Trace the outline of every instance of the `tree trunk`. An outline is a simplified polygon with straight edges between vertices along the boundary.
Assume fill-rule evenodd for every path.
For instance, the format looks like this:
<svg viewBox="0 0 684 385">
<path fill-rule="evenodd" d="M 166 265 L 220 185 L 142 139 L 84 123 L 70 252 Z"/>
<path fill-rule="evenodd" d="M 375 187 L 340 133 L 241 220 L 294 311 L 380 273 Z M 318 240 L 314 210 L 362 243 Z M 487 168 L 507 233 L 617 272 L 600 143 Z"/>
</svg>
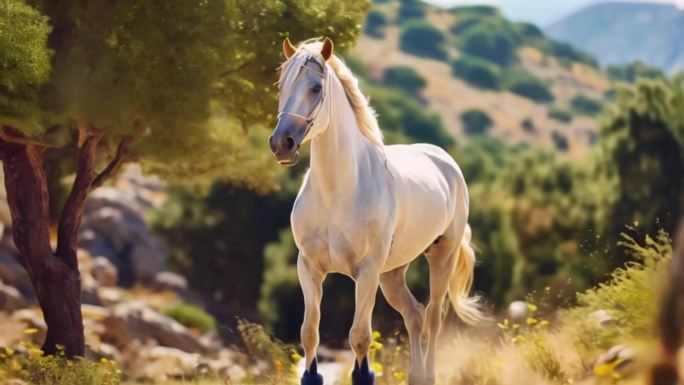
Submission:
<svg viewBox="0 0 684 385">
<path fill-rule="evenodd" d="M 56 353 L 57 345 L 62 345 L 69 357 L 84 354 L 83 325 L 80 306 L 80 276 L 76 263 L 65 263 L 70 258 L 53 254 L 50 244 L 49 225 L 49 200 L 42 158 L 43 147 L 35 144 L 10 143 L 2 141 L 0 145 L 0 156 L 3 162 L 8 203 L 12 217 L 14 242 L 20 253 L 19 261 L 28 273 L 41 306 L 48 329 L 47 337 L 42 349 L 48 354 Z"/>
</svg>

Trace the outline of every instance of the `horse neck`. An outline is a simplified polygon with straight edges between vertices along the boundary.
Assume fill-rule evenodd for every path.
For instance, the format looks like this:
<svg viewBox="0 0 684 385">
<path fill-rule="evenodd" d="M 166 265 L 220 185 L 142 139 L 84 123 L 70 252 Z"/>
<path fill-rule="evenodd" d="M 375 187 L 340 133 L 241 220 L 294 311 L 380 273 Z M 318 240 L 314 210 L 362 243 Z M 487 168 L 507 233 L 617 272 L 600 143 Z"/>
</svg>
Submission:
<svg viewBox="0 0 684 385">
<path fill-rule="evenodd" d="M 310 178 L 314 188 L 319 192 L 324 200 L 329 202 L 347 192 L 355 191 L 365 167 L 369 167 L 368 158 L 373 156 L 374 147 L 361 133 L 353 110 L 339 80 L 334 75 L 332 91 L 328 97 L 332 98 L 332 109 L 328 128 L 321 134 L 312 140 L 311 155 Z"/>
</svg>

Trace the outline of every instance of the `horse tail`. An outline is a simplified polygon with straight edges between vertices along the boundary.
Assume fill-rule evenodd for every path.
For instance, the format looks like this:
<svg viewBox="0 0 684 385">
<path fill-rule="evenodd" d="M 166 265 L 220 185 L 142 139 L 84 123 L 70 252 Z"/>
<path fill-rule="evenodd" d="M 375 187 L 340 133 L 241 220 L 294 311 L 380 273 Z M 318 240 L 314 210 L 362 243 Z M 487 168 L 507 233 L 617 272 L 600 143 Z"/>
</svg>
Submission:
<svg viewBox="0 0 684 385">
<path fill-rule="evenodd" d="M 476 296 L 468 296 L 472 286 L 475 264 L 475 251 L 471 242 L 472 232 L 470 227 L 467 223 L 465 230 L 460 246 L 456 252 L 456 261 L 449 285 L 448 294 L 453 307 L 459 318 L 465 322 L 472 325 L 488 319 L 482 313 L 480 306 L 480 298 Z"/>
</svg>

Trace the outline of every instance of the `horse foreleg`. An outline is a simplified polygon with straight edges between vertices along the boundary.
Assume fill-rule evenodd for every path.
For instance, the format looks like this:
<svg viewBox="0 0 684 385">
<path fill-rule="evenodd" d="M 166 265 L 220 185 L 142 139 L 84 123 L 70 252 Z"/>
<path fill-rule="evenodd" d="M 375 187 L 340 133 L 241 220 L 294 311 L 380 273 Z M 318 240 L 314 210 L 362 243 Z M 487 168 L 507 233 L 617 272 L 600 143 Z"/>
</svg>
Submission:
<svg viewBox="0 0 684 385">
<path fill-rule="evenodd" d="M 385 273 L 380 276 L 380 286 L 387 301 L 390 305 L 402 315 L 409 337 L 411 358 L 409 376 L 409 385 L 422 385 L 425 375 L 425 371 L 421 339 L 424 317 L 424 308 L 416 299 L 410 291 L 406 283 L 406 272 L 408 265 L 407 265 Z"/>
<path fill-rule="evenodd" d="M 369 365 L 368 353 L 372 339 L 371 317 L 379 284 L 379 269 L 374 266 L 365 265 L 359 268 L 355 277 L 356 283 L 356 306 L 353 324 L 350 333 L 350 343 L 356 357 L 356 361 L 352 375 L 352 385 L 371 385 L 375 384 L 375 374 L 370 370 Z"/>
<path fill-rule="evenodd" d="M 320 307 L 322 296 L 322 284 L 326 274 L 307 261 L 305 257 L 300 252 L 297 263 L 297 267 L 300 284 L 303 292 L 305 309 L 304 319 L 301 328 L 301 340 L 305 355 L 305 359 L 306 369 L 301 379 L 301 385 L 323 385 L 323 377 L 317 373 L 316 350 L 319 342 Z"/>
</svg>

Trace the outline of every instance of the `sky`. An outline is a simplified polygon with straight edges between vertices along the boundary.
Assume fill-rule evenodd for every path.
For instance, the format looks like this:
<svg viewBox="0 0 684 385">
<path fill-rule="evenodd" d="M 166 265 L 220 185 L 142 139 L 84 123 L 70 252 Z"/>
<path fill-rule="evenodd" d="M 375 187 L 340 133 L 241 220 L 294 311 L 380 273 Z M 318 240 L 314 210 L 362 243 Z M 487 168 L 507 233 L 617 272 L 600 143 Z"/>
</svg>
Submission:
<svg viewBox="0 0 684 385">
<path fill-rule="evenodd" d="M 424 0 L 430 3 L 446 7 L 469 4 L 492 4 L 501 8 L 505 15 L 514 20 L 532 22 L 542 27 L 545 27 L 578 9 L 596 2 L 598 0 Z M 680 8 L 684 9 L 684 0 L 639 0 L 642 2 L 656 2 L 677 4 Z"/>
</svg>

